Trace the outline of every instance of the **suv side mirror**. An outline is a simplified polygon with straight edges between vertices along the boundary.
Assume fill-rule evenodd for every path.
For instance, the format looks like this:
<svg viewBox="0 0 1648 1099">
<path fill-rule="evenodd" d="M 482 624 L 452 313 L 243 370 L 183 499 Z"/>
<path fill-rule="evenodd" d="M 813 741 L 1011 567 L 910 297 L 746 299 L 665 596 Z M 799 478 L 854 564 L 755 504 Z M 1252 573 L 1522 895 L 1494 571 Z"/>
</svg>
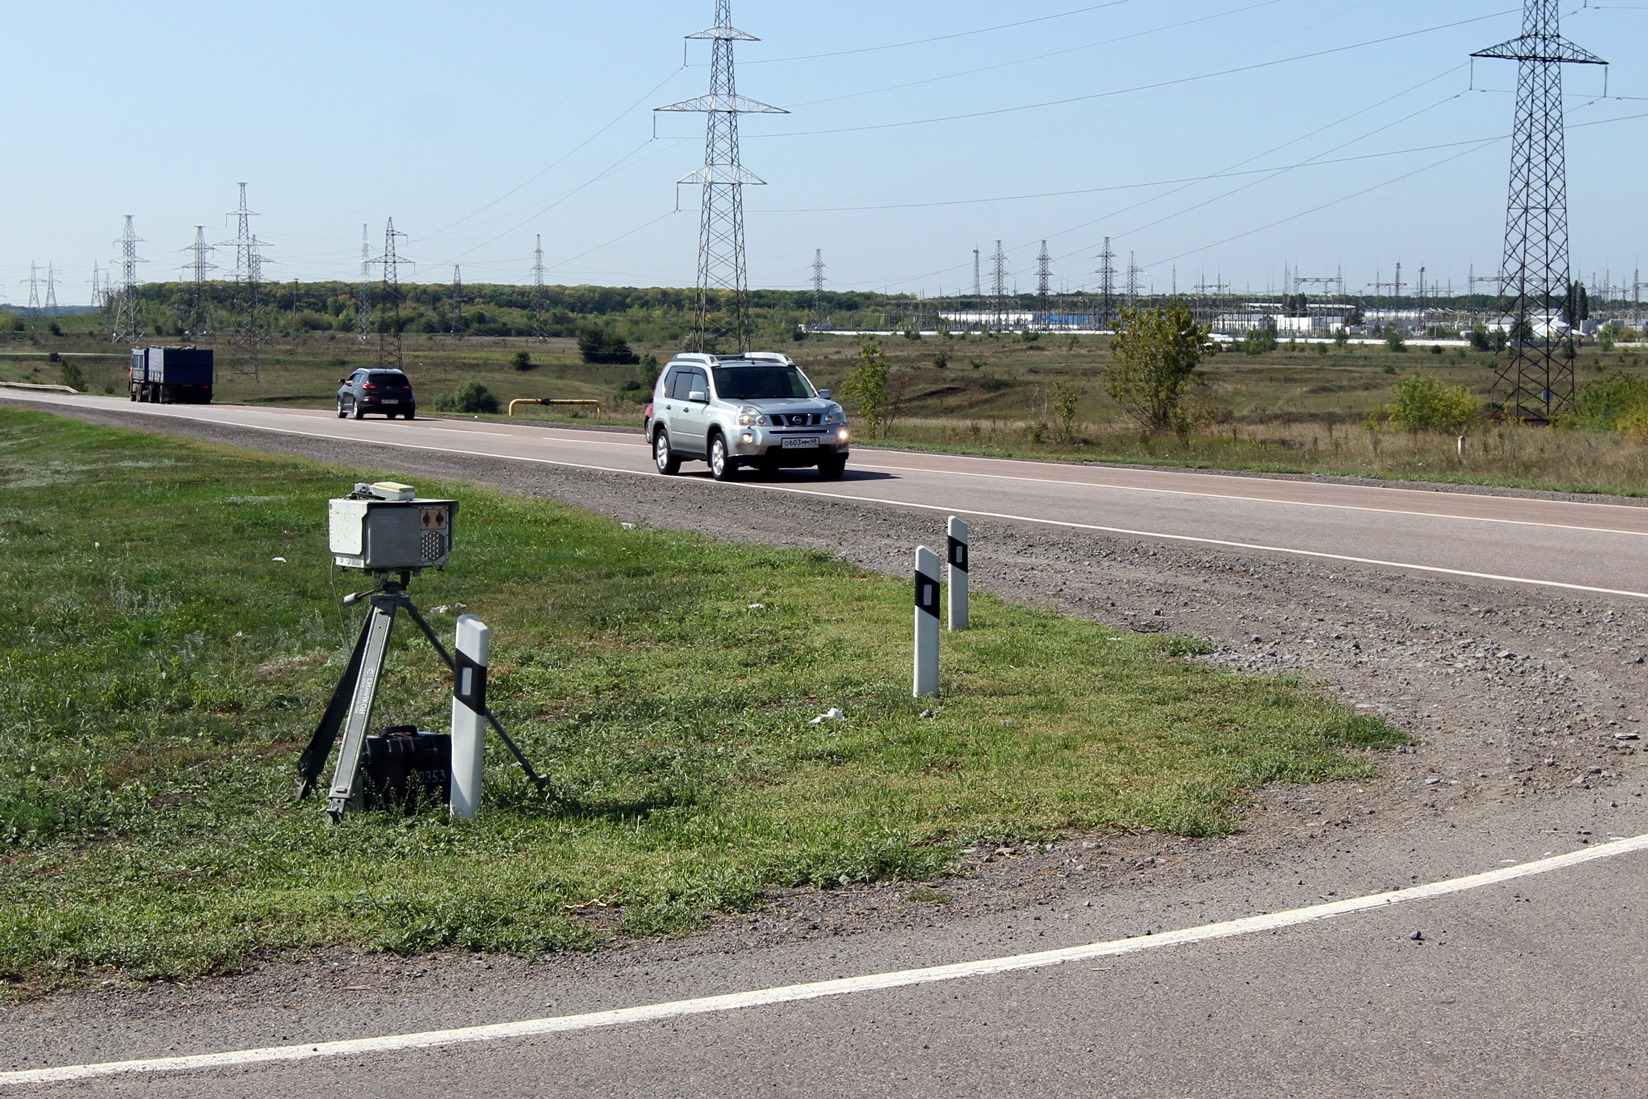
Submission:
<svg viewBox="0 0 1648 1099">
<path fill-rule="evenodd" d="M 826 388 L 818 390 L 817 393 L 820 399 L 828 400 L 831 399 L 832 391 Z"/>
<path fill-rule="evenodd" d="M 707 404 L 709 399 L 706 390 L 694 389 L 688 393 L 687 400 L 690 402 Z"/>
</svg>

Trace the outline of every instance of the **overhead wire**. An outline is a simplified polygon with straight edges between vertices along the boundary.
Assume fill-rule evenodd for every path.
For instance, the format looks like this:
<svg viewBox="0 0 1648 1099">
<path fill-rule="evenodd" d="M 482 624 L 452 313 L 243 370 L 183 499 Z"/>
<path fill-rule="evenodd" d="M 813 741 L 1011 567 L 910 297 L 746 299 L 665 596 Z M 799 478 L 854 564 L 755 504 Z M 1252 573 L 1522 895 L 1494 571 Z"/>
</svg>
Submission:
<svg viewBox="0 0 1648 1099">
<path fill-rule="evenodd" d="M 1026 104 L 926 118 L 813 131 L 790 131 L 766 136 L 770 140 L 875 131 L 954 122 L 1037 110 L 1129 94 L 1178 86 L 1310 60 L 1450 29 L 1510 14 L 1518 9 L 1508 10 L 1422 29 L 1261 62 L 1123 88 Z"/>
<path fill-rule="evenodd" d="M 915 40 L 823 53 L 771 59 L 757 59 L 746 64 L 772 64 L 850 56 L 930 44 L 995 33 L 1020 27 L 1057 20 L 1131 3 L 1135 0 L 1109 0 L 1107 2 L 1065 12 L 1032 18 L 985 28 L 956 32 Z"/>
</svg>

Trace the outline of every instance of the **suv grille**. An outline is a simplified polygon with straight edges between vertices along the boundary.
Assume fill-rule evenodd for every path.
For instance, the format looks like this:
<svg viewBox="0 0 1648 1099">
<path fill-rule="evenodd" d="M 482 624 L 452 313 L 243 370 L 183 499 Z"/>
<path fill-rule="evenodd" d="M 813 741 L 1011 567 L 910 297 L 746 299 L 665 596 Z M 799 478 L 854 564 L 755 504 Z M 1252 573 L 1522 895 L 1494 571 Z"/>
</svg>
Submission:
<svg viewBox="0 0 1648 1099">
<path fill-rule="evenodd" d="M 821 417 L 819 413 L 779 413 L 772 416 L 775 426 L 803 427 L 816 426 L 820 423 Z"/>
</svg>

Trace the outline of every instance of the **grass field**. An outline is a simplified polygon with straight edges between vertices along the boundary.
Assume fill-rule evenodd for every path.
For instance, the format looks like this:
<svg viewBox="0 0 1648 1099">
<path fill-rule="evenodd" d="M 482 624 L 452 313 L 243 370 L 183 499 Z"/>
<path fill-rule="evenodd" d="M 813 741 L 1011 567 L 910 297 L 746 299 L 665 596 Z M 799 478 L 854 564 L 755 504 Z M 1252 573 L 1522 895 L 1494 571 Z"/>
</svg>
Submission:
<svg viewBox="0 0 1648 1099">
<path fill-rule="evenodd" d="M 892 879 L 925 882 L 952 869 L 968 843 L 1036 840 L 1074 829 L 1147 828 L 1196 835 L 1237 829 L 1243 800 L 1256 786 L 1364 775 L 1401 734 L 1291 682 L 1235 677 L 1196 662 L 1197 640 L 1132 634 L 979 598 L 971 631 L 947 639 L 940 701 L 911 699 L 909 583 L 872 576 L 821 553 L 721 545 L 459 485 L 417 485 L 461 500 L 452 567 L 417 578 L 412 593 L 441 633 L 453 625 L 437 608 L 462 602 L 493 629 L 491 705 L 555 789 L 539 796 L 495 743 L 487 759 L 487 807 L 477 822 L 361 811 L 332 826 L 318 801 L 294 801 L 295 768 L 364 613 L 338 601 L 364 579 L 329 564 L 325 500 L 385 471 L 331 468 L 0 409 L 0 776 L 0 979 L 13 997 L 102 977 L 179 978 L 231 970 L 256 954 L 336 945 L 409 953 L 445 947 L 532 955 L 597 946 L 613 936 L 684 931 L 714 912 L 750 909 L 772 888 Z M 407 625 L 394 644 L 375 722 L 446 728 L 446 669 Z M 847 720 L 811 723 L 832 706 Z"/>
</svg>

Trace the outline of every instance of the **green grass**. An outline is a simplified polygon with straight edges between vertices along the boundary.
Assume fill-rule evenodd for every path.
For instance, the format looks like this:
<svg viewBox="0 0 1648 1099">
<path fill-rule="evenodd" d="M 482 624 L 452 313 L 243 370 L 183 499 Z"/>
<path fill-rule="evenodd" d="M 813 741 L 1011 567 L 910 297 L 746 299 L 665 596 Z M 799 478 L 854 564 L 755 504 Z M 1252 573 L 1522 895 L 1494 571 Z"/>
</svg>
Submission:
<svg viewBox="0 0 1648 1099">
<path fill-rule="evenodd" d="M 1088 829 L 1149 828 L 1196 836 L 1236 830 L 1244 800 L 1259 785 L 1363 776 L 1402 735 L 1291 682 L 1240 677 L 1199 665 L 1196 639 L 1136 635 L 979 597 L 969 633 L 947 636 L 940 701 L 911 699 L 909 584 L 868 574 L 821 553 L 722 545 L 460 485 L 418 484 L 419 491 L 461 500 L 452 567 L 414 580 L 412 594 L 442 634 L 452 623 L 433 608 L 462 601 L 493 629 L 491 705 L 556 790 L 538 795 L 495 743 L 488 754 L 486 808 L 474 823 L 361 811 L 332 826 L 318 800 L 294 801 L 295 763 L 339 674 L 363 612 L 337 601 L 364 578 L 329 566 L 325 500 L 393 472 L 333 468 L 0 410 L 0 778 L 0 978 L 14 997 L 81 982 L 96 974 L 173 979 L 232 970 L 257 954 L 335 946 L 405 953 L 447 948 L 529 955 L 595 947 L 617 935 L 683 932 L 714 912 L 748 910 L 775 887 L 884 880 L 930 881 L 955 868 L 960 848 Z M 446 668 L 407 623 L 393 644 L 374 722 L 444 730 L 449 706 Z M 810 722 L 834 705 L 846 721 Z"/>
</svg>

